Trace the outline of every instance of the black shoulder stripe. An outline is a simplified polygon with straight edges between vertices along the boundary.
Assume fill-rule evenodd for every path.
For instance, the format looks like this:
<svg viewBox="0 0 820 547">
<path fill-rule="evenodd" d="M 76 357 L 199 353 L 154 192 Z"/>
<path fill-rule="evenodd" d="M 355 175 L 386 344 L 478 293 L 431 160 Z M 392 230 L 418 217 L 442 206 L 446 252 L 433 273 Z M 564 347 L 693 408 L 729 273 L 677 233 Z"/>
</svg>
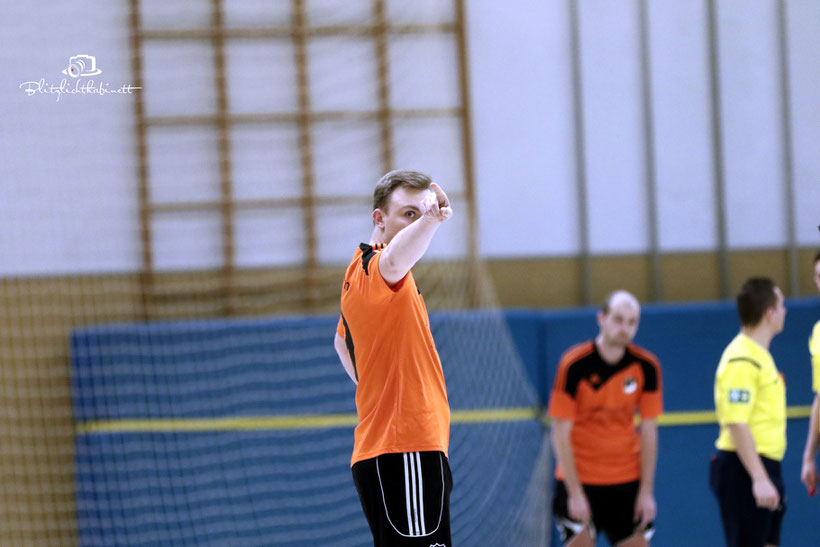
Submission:
<svg viewBox="0 0 820 547">
<path fill-rule="evenodd" d="M 574 399 L 576 396 L 579 385 L 584 380 L 589 381 L 597 369 L 595 359 L 596 353 L 589 353 L 582 356 L 568 365 L 566 375 L 564 390 L 567 395 Z M 604 378 L 599 374 L 599 380 L 593 387 L 597 389 L 609 378 Z M 606 369 L 607 373 L 611 369 Z"/>
<path fill-rule="evenodd" d="M 728 361 L 729 363 L 742 361 L 750 363 L 758 369 L 762 368 L 760 364 L 750 358 L 746 357 L 735 357 L 737 358 L 732 358 Z"/>
<path fill-rule="evenodd" d="M 366 275 L 370 275 L 368 269 L 370 260 L 375 256 L 375 251 L 372 246 L 363 243 L 359 246 L 362 251 L 362 267 Z"/>
<path fill-rule="evenodd" d="M 644 359 L 639 360 L 644 377 L 644 386 L 643 390 L 646 392 L 654 392 L 658 391 L 658 375 L 655 366 L 651 363 Z"/>
<path fill-rule="evenodd" d="M 359 379 L 357 370 L 356 363 L 354 348 L 354 344 L 353 339 L 349 327 L 343 314 L 341 316 L 343 324 L 345 331 L 345 342 L 350 356 L 354 371 L 354 373 L 357 383 Z"/>
</svg>

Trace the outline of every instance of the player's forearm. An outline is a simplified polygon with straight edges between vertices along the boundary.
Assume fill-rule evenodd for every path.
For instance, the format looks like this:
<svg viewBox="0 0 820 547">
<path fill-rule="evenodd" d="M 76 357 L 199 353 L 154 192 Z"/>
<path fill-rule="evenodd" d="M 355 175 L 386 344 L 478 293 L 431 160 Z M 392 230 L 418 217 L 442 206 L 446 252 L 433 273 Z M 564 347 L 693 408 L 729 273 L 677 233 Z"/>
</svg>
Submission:
<svg viewBox="0 0 820 547">
<path fill-rule="evenodd" d="M 577 474 L 571 443 L 571 432 L 573 424 L 570 420 L 553 419 L 552 424 L 551 438 L 556 457 L 563 473 L 564 480 L 568 493 L 572 494 L 577 493 L 582 491 L 581 484 Z"/>
<path fill-rule="evenodd" d="M 753 481 L 764 479 L 770 480 L 756 448 L 755 442 L 748 425 L 744 423 L 736 423 L 727 425 L 739 458 Z"/>
<path fill-rule="evenodd" d="M 640 487 L 640 491 L 646 494 L 653 495 L 654 487 L 654 480 L 657 458 L 658 445 L 657 422 L 654 420 L 642 420 L 640 427 L 640 464 L 641 470 Z"/>
<path fill-rule="evenodd" d="M 379 268 L 382 276 L 389 284 L 395 284 L 403 278 L 425 253 L 441 221 L 427 216 L 423 216 L 416 221 L 399 231 L 382 252 L 379 264 Z"/>
<path fill-rule="evenodd" d="M 816 456 L 818 448 L 818 426 L 820 423 L 818 415 L 820 408 L 818 408 L 818 396 L 815 394 L 811 410 L 808 433 L 803 455 L 803 459 L 804 461 L 808 460 L 813 461 Z"/>
</svg>

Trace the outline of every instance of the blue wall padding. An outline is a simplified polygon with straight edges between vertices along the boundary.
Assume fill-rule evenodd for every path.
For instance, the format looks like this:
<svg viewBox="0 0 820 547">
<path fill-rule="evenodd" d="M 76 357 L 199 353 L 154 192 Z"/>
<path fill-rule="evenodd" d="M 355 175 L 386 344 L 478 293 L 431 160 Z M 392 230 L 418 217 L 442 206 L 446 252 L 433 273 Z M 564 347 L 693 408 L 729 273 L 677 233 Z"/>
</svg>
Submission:
<svg viewBox="0 0 820 547">
<path fill-rule="evenodd" d="M 717 436 L 717 425 L 662 427 L 659 434 L 660 451 L 656 479 L 656 499 L 658 506 L 657 531 L 653 545 L 666 546 L 691 546 L 717 547 L 724 546 L 718 506 L 708 486 L 708 473 L 709 459 L 714 452 L 714 442 Z M 784 519 L 780 544 L 784 546 L 812 546 L 818 544 L 816 530 L 805 523 L 815 522 L 820 511 L 820 500 L 808 497 L 806 490 L 799 480 L 803 447 L 805 442 L 808 424 L 808 419 L 793 419 L 788 421 L 787 434 L 788 449 L 782 466 L 787 497 L 787 511 Z"/>
<path fill-rule="evenodd" d="M 353 435 L 352 428 L 186 433 L 78 433 L 76 442 L 77 508 L 80 545 L 369 545 L 369 534 L 348 469 Z M 99 326 L 76 331 L 71 337 L 73 410 L 78 424 L 98 420 L 312 415 L 355 412 L 354 387 L 343 372 L 331 344 L 338 317 L 195 321 Z M 440 349 L 452 410 L 546 406 L 558 360 L 567 347 L 596 335 L 595 309 L 560 311 L 517 310 L 433 313 L 430 325 Z M 452 426 L 450 452 L 455 484 L 452 506 L 454 544 L 464 546 L 533 544 L 525 538 L 543 536 L 543 520 L 528 518 L 520 509 L 548 491 L 551 473 L 544 473 L 545 429 L 535 420 L 512 423 L 468 424 Z M 645 306 L 636 342 L 656 353 L 662 363 L 666 411 L 712 410 L 712 377 L 722 350 L 739 328 L 732 303 Z M 717 425 L 662 427 L 656 489 L 658 510 L 656 546 L 722 545 L 717 508 L 706 481 Z M 807 340 L 813 323 L 820 318 L 820 301 L 789 301 L 786 329 L 773 343 L 772 352 L 786 379 L 789 406 L 811 404 L 812 392 Z M 784 471 L 789 498 L 782 545 L 813 545 L 810 523 L 820 508 L 799 483 L 800 459 L 808 420 L 790 420 Z"/>
<path fill-rule="evenodd" d="M 739 329 L 734 303 L 644 306 L 636 342 L 656 354 L 662 365 L 665 393 L 664 401 L 666 410 L 677 411 L 714 409 L 712 385 L 716 367 L 722 351 Z M 530 378 L 534 382 L 542 404 L 547 402 L 558 362 L 563 352 L 572 345 L 593 338 L 597 334 L 596 308 L 576 310 L 535 312 L 530 310 L 513 310 L 506 312 L 511 331 Z M 773 340 L 771 351 L 787 382 L 789 406 L 811 404 L 811 376 L 808 339 L 815 321 L 820 320 L 820 300 L 810 299 L 787 301 L 786 329 Z"/>
<path fill-rule="evenodd" d="M 665 410 L 674 412 L 713 410 L 713 382 L 715 370 L 722 351 L 740 329 L 734 303 L 705 303 L 680 305 L 654 305 L 644 307 L 636 341 L 657 355 L 662 365 Z M 722 544 L 722 533 L 716 504 L 707 484 L 709 458 L 713 452 L 718 429 L 716 425 L 661 427 L 656 493 L 659 511 L 655 544 L 663 546 L 717 546 Z M 542 403 L 547 405 L 556 368 L 561 355 L 570 345 L 593 337 L 597 333 L 596 308 L 578 310 L 538 312 L 526 310 L 509 311 L 511 331 Z M 787 399 L 789 406 L 810 405 L 812 401 L 810 357 L 808 350 L 808 339 L 814 323 L 820 319 L 820 300 L 788 300 L 785 330 L 773 340 L 771 351 L 787 382 Z M 815 519 L 820 507 L 818 499 L 809 499 L 799 479 L 802 452 L 808 427 L 808 419 L 789 420 L 787 431 L 789 448 L 783 464 L 789 507 L 783 530 L 783 545 L 814 545 L 817 538 L 800 523 Z M 538 341 L 539 355 L 533 355 L 533 337 Z M 533 336 L 533 327 L 542 329 L 540 336 Z M 553 545 L 559 545 L 557 533 L 553 532 Z"/>
<path fill-rule="evenodd" d="M 319 318 L 176 322 L 100 326 L 77 331 L 72 335 L 73 407 L 76 421 L 133 418 L 181 418 L 286 414 L 319 414 L 335 412 L 355 412 L 354 387 L 341 370 L 332 345 L 337 320 L 323 317 Z"/>
<path fill-rule="evenodd" d="M 348 468 L 353 442 L 353 427 L 344 428 L 190 433 L 90 433 L 76 436 L 77 507 L 81 545 L 96 545 L 368 545 L 370 536 Z M 75 332 L 71 340 L 73 405 L 76 421 L 82 423 L 104 420 L 355 414 L 354 384 L 347 378 L 332 347 L 337 318 L 313 318 L 201 321 L 99 326 Z M 543 427 L 535 418 L 521 422 L 456 424 L 451 429 L 450 455 L 457 484 L 451 507 L 454 537 L 460 544 L 503 543 L 505 537 L 527 536 L 529 527 L 544 528 L 542 518 L 534 522 L 523 520 L 521 507 L 530 501 L 522 495 L 549 459 L 543 445 Z M 439 343 L 452 409 L 534 408 L 538 397 L 529 381 L 499 310 L 477 312 L 444 312 L 431 316 L 431 328 Z"/>
</svg>

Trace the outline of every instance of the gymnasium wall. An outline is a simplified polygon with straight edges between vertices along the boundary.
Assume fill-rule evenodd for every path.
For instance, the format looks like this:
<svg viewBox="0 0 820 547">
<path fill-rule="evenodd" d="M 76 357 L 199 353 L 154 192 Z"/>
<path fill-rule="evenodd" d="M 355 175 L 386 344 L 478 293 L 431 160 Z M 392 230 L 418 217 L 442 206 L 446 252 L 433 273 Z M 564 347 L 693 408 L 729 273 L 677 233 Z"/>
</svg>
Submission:
<svg viewBox="0 0 820 547">
<path fill-rule="evenodd" d="M 809 0 L 786 2 L 787 79 L 782 80 L 776 1 L 716 1 L 717 67 L 720 101 L 712 104 L 707 2 L 676 0 L 647 3 L 650 94 L 641 87 L 638 2 L 578 1 L 577 6 L 584 179 L 579 179 L 574 114 L 569 2 L 518 1 L 512 4 L 478 0 L 466 3 L 469 82 L 481 256 L 489 260 L 574 256 L 581 248 L 578 181 L 584 180 L 589 251 L 594 255 L 643 255 L 650 248 L 650 209 L 655 211 L 658 250 L 663 254 L 714 251 L 718 244 L 717 177 L 723 177 L 727 244 L 730 250 L 786 248 L 791 225 L 798 246 L 815 246 L 820 193 L 819 115 L 814 105 L 820 80 L 816 59 L 820 6 Z M 131 81 L 126 3 L 84 1 L 67 4 L 52 1 L 38 4 L 38 10 L 9 5 L 8 25 L 0 37 L 3 64 L 14 83 L 0 91 L 4 130 L 0 134 L 0 213 L 8 227 L 0 241 L 0 276 L 132 272 L 141 268 L 137 200 L 137 166 L 133 104 L 129 97 L 26 95 L 18 84 L 43 77 L 54 82 L 69 56 L 79 52 L 94 54 L 111 85 Z M 210 197 L 217 190 L 214 137 L 196 131 L 174 140 L 174 132 L 160 131 L 150 139 L 152 177 L 158 197 Z M 148 112 L 197 111 L 214 99 L 207 50 L 173 45 L 145 54 L 150 75 L 145 88 Z M 414 45 L 405 41 L 395 46 L 395 87 L 410 89 L 400 99 L 449 104 L 455 89 L 453 44 L 430 36 Z M 289 196 L 298 191 L 290 181 L 275 178 L 298 167 L 295 136 L 283 129 L 280 133 L 236 135 L 235 148 L 256 156 L 272 143 L 266 162 L 234 158 L 235 178 L 249 195 Z M 355 44 L 311 49 L 316 65 L 316 109 L 342 104 L 365 107 L 374 96 L 358 78 L 373 68 L 370 55 Z M 461 159 L 453 127 L 446 124 L 396 131 L 400 165 L 431 172 L 445 187 L 460 188 Z M 157 267 L 161 270 L 209 268 L 216 264 L 218 232 L 207 217 L 198 217 L 187 224 L 165 221 L 157 226 Z M 287 266 L 295 255 L 277 252 L 298 236 L 298 216 L 282 215 L 282 224 L 260 224 L 252 218 L 240 218 L 237 264 L 241 267 Z M 270 90 L 273 109 L 296 100 L 265 70 L 252 77 L 260 62 L 286 62 L 287 51 L 263 51 L 244 45 L 229 51 L 230 76 L 239 110 L 259 104 L 245 89 Z M 370 140 L 357 132 L 327 144 L 332 151 L 346 150 L 340 166 L 317 167 L 320 178 L 339 192 L 365 193 L 379 174 L 372 169 Z M 351 243 L 368 236 L 368 210 L 364 207 L 342 223 L 320 230 L 320 262 L 343 263 Z M 162 28 L 193 26 L 207 20 L 207 8 L 186 10 L 173 3 L 143 2 L 145 25 Z M 323 1 L 315 3 L 316 19 L 342 20 L 364 10 L 358 4 Z M 430 251 L 437 256 L 460 255 L 458 238 L 443 235 Z M 427 2 L 413 9 L 443 19 L 453 16 L 451 6 Z M 655 207 L 650 208 L 646 151 L 654 150 Z M 793 217 L 787 218 L 787 168 L 793 173 Z M 248 13 L 229 2 L 228 19 L 241 24 Z M 415 78 L 423 66 L 437 76 L 424 85 Z M 791 124 L 785 129 L 782 98 L 788 98 Z M 405 7 L 388 14 L 399 20 L 412 20 Z M 289 20 L 284 12 L 266 13 L 272 23 Z M 653 122 L 649 142 L 643 126 L 649 111 Z M 787 135 L 792 143 L 790 165 L 784 157 Z M 720 135 L 716 135 L 712 115 L 718 114 Z"/>
<path fill-rule="evenodd" d="M 106 325 L 75 331 L 72 344 L 72 397 L 75 422 L 79 532 L 83 544 L 110 544 L 126 537 L 136 544 L 195 538 L 202 544 L 218 544 L 222 537 L 242 537 L 247 542 L 309 544 L 322 536 L 327 544 L 366 544 L 368 536 L 346 465 L 352 445 L 353 388 L 325 340 L 331 339 L 336 319 L 328 317 Z M 499 519 L 498 508 L 484 514 L 483 507 L 518 509 L 532 489 L 549 492 L 551 480 L 538 470 L 538 452 L 548 433 L 536 420 L 546 407 L 558 360 L 567 347 L 595 336 L 594 308 L 560 311 L 511 310 L 496 318 L 495 312 L 432 313 L 431 326 L 441 351 L 453 415 L 451 455 L 456 484 L 453 497 L 454 532 L 462 545 L 473 545 L 492 532 L 501 544 L 520 533 L 523 546 L 534 532 L 513 518 Z M 736 312 L 729 303 L 645 306 L 636 342 L 652 350 L 662 362 L 665 414 L 661 417 L 656 493 L 658 508 L 656 544 L 667 546 L 718 545 L 722 534 L 716 504 L 708 487 L 708 464 L 718 430 L 713 417 L 713 376 L 721 351 L 738 330 Z M 801 455 L 806 433 L 811 380 L 807 338 L 820 313 L 817 300 L 788 300 L 786 330 L 775 338 L 771 351 L 787 382 L 789 448 L 783 466 L 788 508 L 783 528 L 783 544 L 810 545 L 812 530 L 801 525 L 816 513 L 818 500 L 809 499 L 799 481 Z M 500 424 L 480 418 L 465 420 L 461 415 L 488 410 L 492 414 L 522 408 L 535 411 L 503 425 L 504 442 L 499 445 Z M 505 488 L 489 488 L 498 467 L 494 458 L 505 463 Z M 519 355 L 504 353 L 506 335 L 498 330 L 505 322 Z M 322 480 L 332 481 L 335 503 L 324 503 Z M 205 513 L 212 515 L 206 527 L 196 528 Z M 157 499 L 164 499 L 162 512 L 153 510 Z"/>
<path fill-rule="evenodd" d="M 132 81 L 128 2 L 44 0 L 35 6 L 7 2 L 0 54 L 7 85 L 0 87 L 0 346 L 3 411 L 0 420 L 3 464 L 0 468 L 0 544 L 71 543 L 77 538 L 74 498 L 74 433 L 70 421 L 68 334 L 83 325 L 140 320 L 145 294 L 141 270 L 136 127 L 133 101 L 126 97 L 26 95 L 19 84 L 42 78 L 57 82 L 70 54 L 94 54 L 112 87 Z M 579 167 L 573 104 L 569 2 L 471 0 L 466 2 L 468 65 L 480 253 L 489 281 L 488 304 L 504 307 L 569 307 L 583 304 L 581 234 L 588 231 L 592 302 L 617 285 L 650 299 L 649 206 L 643 121 L 646 113 L 638 67 L 637 2 L 577 1 L 580 35 L 585 185 L 589 223 L 580 223 Z M 783 132 L 781 62 L 778 55 L 776 1 L 717 0 L 721 95 L 721 140 L 716 140 L 712 123 L 706 1 L 670 0 L 648 3 L 657 228 L 662 302 L 721 299 L 717 233 L 715 144 L 722 144 L 730 286 L 734 290 L 747 275 L 768 274 L 787 287 L 790 265 L 788 226 L 793 227 L 799 254 L 795 295 L 815 294 L 808 270 L 816 241 L 816 213 L 820 208 L 820 117 L 817 108 L 820 6 L 810 0 L 787 2 L 790 133 Z M 267 224 L 241 218 L 237 281 L 264 289 L 237 298 L 237 316 L 335 312 L 340 272 L 349 249 L 369 233 L 368 209 L 349 209 L 340 225 L 323 225 L 316 285 L 321 304 L 308 308 L 290 291 L 264 291 L 273 281 L 294 279 L 302 266 L 282 250 L 298 248 L 299 219 L 286 214 Z M 157 233 L 156 318 L 214 317 L 224 313 L 218 234 L 212 218 L 197 217 L 192 225 L 164 223 Z M 152 177 L 165 197 L 213 197 L 217 163 L 214 135 L 194 132 L 175 142 L 167 129 L 153 138 Z M 211 57 L 202 47 L 176 47 L 150 50 L 145 57 L 156 70 L 144 91 L 155 107 L 197 110 L 214 99 Z M 299 193 L 293 128 L 269 135 L 240 134 L 237 149 L 246 154 L 233 165 L 247 195 Z M 433 40 L 418 44 L 404 42 L 393 60 L 401 70 L 402 100 L 431 99 L 446 106 L 455 94 L 453 44 Z M 296 99 L 275 70 L 293 54 L 238 46 L 229 62 L 243 108 L 288 104 Z M 460 185 L 460 149 L 451 123 L 399 131 L 400 165 L 428 171 L 451 188 Z M 373 63 L 355 43 L 347 49 L 317 48 L 320 105 L 371 106 L 374 94 L 356 83 Z M 324 144 L 340 163 L 322 167 L 325 189 L 367 193 L 377 175 L 374 129 L 365 127 Z M 146 25 L 156 28 L 194 27 L 208 23 L 206 3 L 142 0 Z M 260 10 L 272 25 L 289 21 L 283 3 L 225 1 L 236 25 L 247 25 Z M 371 2 L 312 0 L 306 4 L 326 23 L 367 17 Z M 452 267 L 430 260 L 418 277 L 432 308 L 452 307 L 447 291 L 435 289 Z M 407 5 L 433 18 L 452 19 L 452 7 L 438 1 L 386 2 L 392 17 L 405 21 L 417 16 Z M 438 260 L 463 255 L 463 224 L 454 223 L 434 244 L 430 254 Z M 794 216 L 786 215 L 785 178 L 792 166 Z M 786 135 L 792 136 L 792 163 L 784 164 Z M 438 76 L 430 81 L 415 76 L 428 67 Z M 180 295 L 194 286 L 195 298 Z"/>
</svg>

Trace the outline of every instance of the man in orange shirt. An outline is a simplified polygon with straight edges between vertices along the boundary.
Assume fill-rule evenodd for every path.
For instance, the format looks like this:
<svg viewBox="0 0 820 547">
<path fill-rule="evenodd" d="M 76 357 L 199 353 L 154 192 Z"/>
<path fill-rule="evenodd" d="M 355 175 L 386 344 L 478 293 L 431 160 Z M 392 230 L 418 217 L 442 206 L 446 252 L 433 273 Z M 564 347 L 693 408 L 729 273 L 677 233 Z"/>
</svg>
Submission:
<svg viewBox="0 0 820 547">
<path fill-rule="evenodd" d="M 552 442 L 557 459 L 556 482 L 553 511 L 565 545 L 576 547 L 594 547 L 597 530 L 605 532 L 611 544 L 624 547 L 647 546 L 653 534 L 656 509 L 653 488 L 657 451 L 657 417 L 662 413 L 662 387 L 660 366 L 655 356 L 632 343 L 640 319 L 640 306 L 636 298 L 626 291 L 616 291 L 609 296 L 596 316 L 601 331 L 595 339 L 572 347 L 562 356 L 556 375 L 548 409 L 552 422 Z M 641 418 L 639 430 L 634 425 L 635 415 L 639 411 Z"/>
<path fill-rule="evenodd" d="M 356 403 L 359 423 L 355 430 L 354 448 L 351 462 L 353 477 L 376 546 L 450 546 L 449 498 L 452 482 L 447 456 L 449 440 L 450 411 L 441 364 L 430 329 L 426 307 L 410 270 L 426 251 L 439 226 L 453 215 L 445 192 L 427 176 L 414 171 L 392 171 L 383 176 L 374 190 L 373 230 L 369 243 L 359 245 L 345 274 L 341 297 L 341 314 L 334 345 L 347 373 L 356 384 Z"/>
</svg>

